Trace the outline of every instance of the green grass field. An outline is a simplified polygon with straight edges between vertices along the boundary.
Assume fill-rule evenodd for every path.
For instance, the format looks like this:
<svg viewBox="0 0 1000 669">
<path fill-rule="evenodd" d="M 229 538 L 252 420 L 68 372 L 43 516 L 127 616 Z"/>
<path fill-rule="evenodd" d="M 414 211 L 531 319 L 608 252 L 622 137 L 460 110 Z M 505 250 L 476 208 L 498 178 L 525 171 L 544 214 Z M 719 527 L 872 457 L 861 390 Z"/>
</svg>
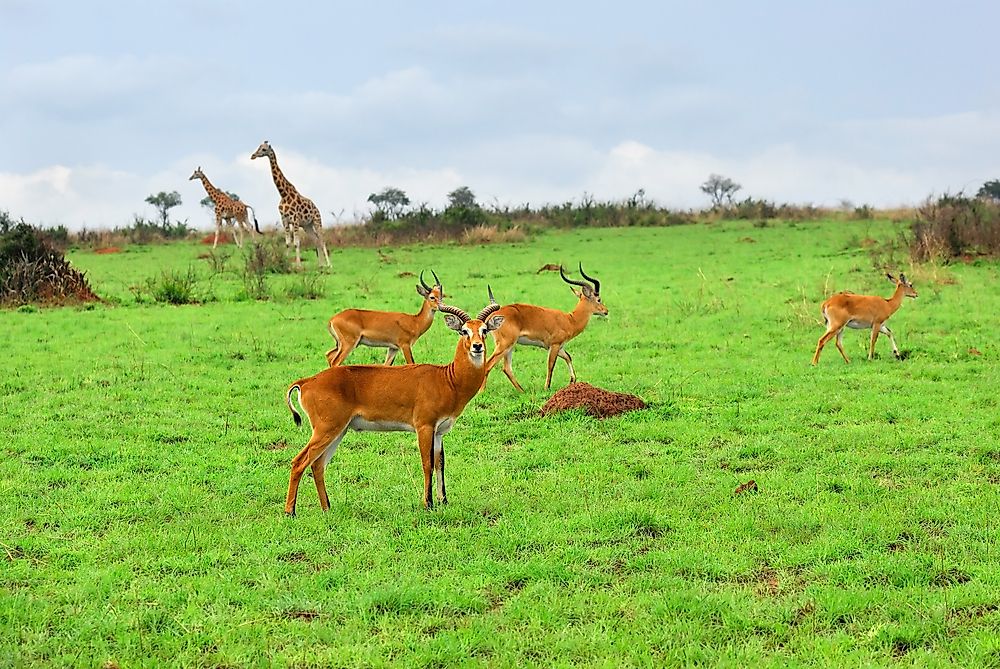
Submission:
<svg viewBox="0 0 1000 669">
<path fill-rule="evenodd" d="M 902 268 L 921 292 L 889 321 L 906 358 L 895 361 L 883 336 L 874 362 L 866 361 L 867 334 L 852 330 L 845 337 L 849 366 L 829 344 L 818 367 L 808 365 L 820 333 L 819 303 L 836 289 L 889 295 L 893 288 L 873 266 L 864 238 L 895 239 L 890 223 L 731 223 L 655 229 L 596 229 L 542 234 L 522 244 L 467 247 L 448 245 L 386 249 L 387 263 L 372 248 L 331 249 L 333 271 L 316 279 L 315 254 L 306 254 L 306 274 L 270 277 L 268 301 L 243 300 L 238 255 L 213 276 L 198 244 L 130 248 L 115 255 L 70 252 L 108 306 L 0 312 L 4 356 L 0 384 L 0 666 L 287 666 L 852 665 L 1000 665 L 1000 420 L 996 315 L 1000 307 L 997 264 Z M 325 367 L 326 319 L 346 306 L 413 311 L 420 305 L 409 272 L 435 268 L 452 303 L 471 312 L 485 305 L 488 282 L 501 302 L 525 301 L 569 310 L 576 301 L 555 273 L 534 273 L 545 262 L 578 263 L 600 279 L 610 318 L 594 321 L 570 346 L 579 380 L 643 397 L 650 408 L 599 422 L 574 411 L 543 420 L 545 352 L 519 346 L 513 366 L 527 393 L 518 393 L 497 369 L 447 438 L 449 506 L 424 511 L 417 439 L 409 433 L 348 433 L 326 473 L 332 509 L 322 513 L 311 481 L 303 479 L 296 519 L 282 514 L 291 459 L 309 438 L 308 428 L 296 429 L 283 402 L 288 383 Z M 195 271 L 205 303 L 181 307 L 136 302 L 132 288 L 161 271 Z M 456 339 L 439 318 L 413 349 L 418 362 L 448 362 Z M 358 348 L 348 362 L 382 362 L 384 350 Z M 287 297 L 311 280 L 324 296 L 314 301 Z M 567 384 L 566 365 L 558 361 L 552 391 Z M 734 488 L 752 478 L 760 491 L 734 496 Z"/>
</svg>

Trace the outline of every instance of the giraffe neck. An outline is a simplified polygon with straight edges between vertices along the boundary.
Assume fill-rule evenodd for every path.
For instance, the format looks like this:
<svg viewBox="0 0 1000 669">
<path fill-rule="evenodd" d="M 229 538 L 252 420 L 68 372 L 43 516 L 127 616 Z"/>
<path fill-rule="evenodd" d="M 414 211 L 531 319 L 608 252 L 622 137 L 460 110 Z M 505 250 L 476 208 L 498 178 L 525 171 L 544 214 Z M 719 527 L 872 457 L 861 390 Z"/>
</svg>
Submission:
<svg viewBox="0 0 1000 669">
<path fill-rule="evenodd" d="M 297 195 L 297 191 L 294 187 L 283 174 L 278 166 L 275 155 L 270 155 L 269 158 L 273 180 L 282 199 L 290 198 Z"/>
<path fill-rule="evenodd" d="M 211 184 L 206 176 L 201 175 L 200 178 L 207 193 L 213 201 L 217 202 L 225 195 L 222 191 Z"/>
</svg>

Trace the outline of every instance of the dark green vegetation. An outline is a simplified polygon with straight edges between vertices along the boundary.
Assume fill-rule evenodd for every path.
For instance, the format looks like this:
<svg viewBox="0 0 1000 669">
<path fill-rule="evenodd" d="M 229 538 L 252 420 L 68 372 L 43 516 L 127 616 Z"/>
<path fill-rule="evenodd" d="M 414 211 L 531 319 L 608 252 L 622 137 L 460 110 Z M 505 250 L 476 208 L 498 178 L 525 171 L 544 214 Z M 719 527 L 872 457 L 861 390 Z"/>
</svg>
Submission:
<svg viewBox="0 0 1000 669">
<path fill-rule="evenodd" d="M 845 334 L 850 366 L 829 348 L 816 369 L 808 364 L 820 333 L 818 303 L 835 289 L 888 295 L 892 288 L 872 262 L 872 240 L 897 240 L 896 226 L 868 221 L 714 225 L 550 232 L 519 245 L 441 246 L 332 250 L 333 272 L 319 275 L 309 254 L 305 274 L 268 274 L 265 302 L 248 297 L 242 257 L 235 253 L 216 270 L 195 244 L 129 248 L 122 254 L 69 253 L 109 306 L 0 312 L 4 356 L 0 381 L 0 665 L 242 666 L 663 665 L 683 663 L 746 665 L 996 665 L 1000 660 L 1000 549 L 997 545 L 1000 467 L 996 317 L 1000 301 L 997 264 L 901 267 L 920 292 L 889 321 L 906 359 L 894 361 L 883 338 L 875 362 L 865 361 L 865 333 Z M 412 434 L 349 433 L 326 473 L 333 509 L 323 515 L 310 482 L 303 481 L 295 520 L 281 514 L 291 458 L 308 439 L 308 429 L 295 429 L 283 401 L 288 382 L 321 369 L 331 341 L 323 326 L 331 313 L 350 306 L 417 311 L 416 278 L 398 274 L 436 268 L 452 303 L 469 310 L 483 307 L 488 282 L 501 302 L 524 301 L 569 309 L 575 301 L 566 285 L 541 265 L 579 261 L 600 280 L 609 312 L 569 345 L 580 380 L 643 397 L 651 408 L 601 422 L 573 413 L 542 419 L 545 352 L 519 347 L 513 364 L 528 393 L 518 394 L 498 371 L 446 438 L 450 506 L 423 511 L 417 442 Z M 149 278 L 186 276 L 191 267 L 202 304 L 175 306 L 135 298 Z M 413 350 L 418 362 L 445 362 L 454 354 L 454 334 L 437 321 Z M 381 361 L 383 350 L 359 348 L 352 362 Z M 568 377 L 560 360 L 552 386 L 563 387 Z M 752 478 L 759 491 L 733 494 Z"/>
</svg>

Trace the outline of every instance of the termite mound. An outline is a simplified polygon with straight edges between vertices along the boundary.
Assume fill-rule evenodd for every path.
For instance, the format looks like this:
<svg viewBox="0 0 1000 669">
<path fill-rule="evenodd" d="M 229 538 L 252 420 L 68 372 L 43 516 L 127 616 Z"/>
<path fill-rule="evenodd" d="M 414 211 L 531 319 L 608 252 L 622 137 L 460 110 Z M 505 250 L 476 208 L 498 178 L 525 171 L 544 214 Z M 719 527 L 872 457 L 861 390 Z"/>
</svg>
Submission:
<svg viewBox="0 0 1000 669">
<path fill-rule="evenodd" d="M 556 412 L 577 408 L 583 408 L 587 414 L 599 418 L 604 418 L 631 411 L 642 409 L 648 405 L 638 396 L 598 388 L 587 383 L 575 382 L 555 393 L 541 408 L 540 413 L 543 417 Z"/>
</svg>

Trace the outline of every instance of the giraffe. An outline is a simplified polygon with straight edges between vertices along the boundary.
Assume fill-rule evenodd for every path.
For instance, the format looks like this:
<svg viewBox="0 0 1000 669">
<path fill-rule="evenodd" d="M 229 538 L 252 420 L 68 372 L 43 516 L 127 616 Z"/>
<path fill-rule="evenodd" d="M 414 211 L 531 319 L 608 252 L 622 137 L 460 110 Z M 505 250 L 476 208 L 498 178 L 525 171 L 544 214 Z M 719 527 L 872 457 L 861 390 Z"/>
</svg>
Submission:
<svg viewBox="0 0 1000 669">
<path fill-rule="evenodd" d="M 280 196 L 278 208 L 285 234 L 286 246 L 290 245 L 294 238 L 296 254 L 296 264 L 301 265 L 300 248 L 302 231 L 316 238 L 318 263 L 321 249 L 327 266 L 331 265 L 327 249 L 322 237 L 322 229 L 321 216 L 318 208 L 312 201 L 299 193 L 283 174 L 278 166 L 276 156 L 268 141 L 264 141 L 252 155 L 251 159 L 265 157 L 269 159 L 273 179 Z"/>
<path fill-rule="evenodd" d="M 230 225 L 233 225 L 236 233 L 235 238 L 238 247 L 242 248 L 243 227 L 249 232 L 252 240 L 254 238 L 254 228 L 258 234 L 262 234 L 252 207 L 231 197 L 221 190 L 212 185 L 199 166 L 188 180 L 200 179 L 208 195 L 214 203 L 215 207 L 216 225 L 213 249 L 216 247 L 223 221 Z M 248 209 L 253 213 L 254 227 L 250 228 L 248 218 Z"/>
</svg>

